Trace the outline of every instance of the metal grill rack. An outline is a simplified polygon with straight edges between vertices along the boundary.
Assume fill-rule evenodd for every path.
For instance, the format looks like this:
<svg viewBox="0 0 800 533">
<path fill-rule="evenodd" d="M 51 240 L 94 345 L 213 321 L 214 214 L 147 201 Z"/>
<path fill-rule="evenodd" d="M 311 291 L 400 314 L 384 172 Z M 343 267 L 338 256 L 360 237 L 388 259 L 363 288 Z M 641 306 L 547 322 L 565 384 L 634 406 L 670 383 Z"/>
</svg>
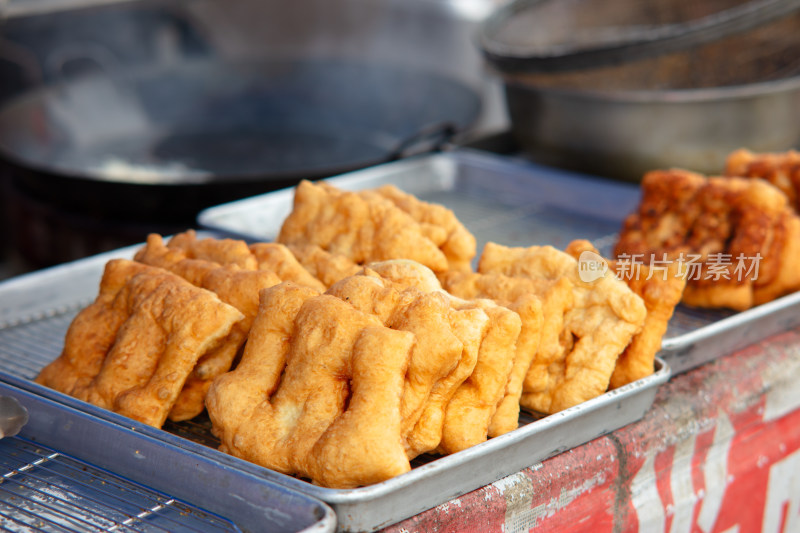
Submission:
<svg viewBox="0 0 800 533">
<path fill-rule="evenodd" d="M 86 531 L 141 532 L 216 532 L 241 531 L 234 524 L 218 516 L 74 458 L 59 451 L 39 445 L 19 437 L 0 439 L 0 467 L 3 473 L 0 479 L 0 529 L 11 531 L 82 532 Z"/>
</svg>

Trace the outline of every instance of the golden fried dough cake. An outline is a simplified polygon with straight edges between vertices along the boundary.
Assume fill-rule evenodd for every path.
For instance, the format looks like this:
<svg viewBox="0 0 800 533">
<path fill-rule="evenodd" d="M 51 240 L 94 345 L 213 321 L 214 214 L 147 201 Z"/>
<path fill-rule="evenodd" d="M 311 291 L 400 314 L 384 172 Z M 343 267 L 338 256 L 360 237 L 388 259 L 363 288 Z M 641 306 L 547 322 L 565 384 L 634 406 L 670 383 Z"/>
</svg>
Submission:
<svg viewBox="0 0 800 533">
<path fill-rule="evenodd" d="M 475 307 L 483 310 L 489 319 L 485 334 L 481 341 L 474 370 L 456 390 L 445 409 L 441 440 L 437 451 L 445 454 L 454 453 L 485 441 L 489 434 L 490 422 L 494 419 L 500 405 L 507 397 L 507 387 L 512 370 L 516 351 L 516 343 L 520 333 L 522 322 L 518 314 L 487 299 L 465 300 L 458 303 L 462 308 Z M 518 424 L 519 407 L 517 394 L 509 403 L 512 412 L 514 429 Z M 508 414 L 500 414 L 501 419 Z"/>
<path fill-rule="evenodd" d="M 671 262 L 663 266 L 617 261 L 607 261 L 610 270 L 623 280 L 644 302 L 647 314 L 641 331 L 635 335 L 618 359 L 610 381 L 610 388 L 614 389 L 650 375 L 654 372 L 654 362 L 656 354 L 661 349 L 661 341 L 676 307 L 680 301 L 686 284 L 687 270 L 678 262 Z M 585 251 L 589 251 L 599 256 L 599 252 L 589 241 L 579 240 L 570 243 L 565 251 L 577 259 Z"/>
<path fill-rule="evenodd" d="M 488 316 L 478 308 L 461 310 L 453 308 L 453 301 L 440 287 L 431 270 L 421 264 L 402 260 L 376 263 L 364 268 L 361 274 L 346 278 L 333 285 L 326 293 L 346 301 L 361 311 L 378 317 L 388 328 L 414 333 L 414 340 L 401 405 L 402 432 L 409 458 L 435 450 L 441 438 L 445 407 L 455 391 L 474 370 L 483 333 L 488 324 Z M 432 291 L 419 290 L 415 279 L 424 279 L 421 287 Z"/>
<path fill-rule="evenodd" d="M 441 453 L 450 453 L 465 446 L 467 442 L 478 443 L 490 436 L 497 436 L 517 428 L 519 416 L 519 399 L 526 370 L 536 352 L 541 324 L 541 306 L 536 298 L 522 299 L 515 307 L 525 316 L 527 329 L 520 336 L 521 322 L 520 315 L 487 299 L 477 299 L 473 292 L 466 301 L 445 292 L 450 308 L 461 311 L 480 308 L 486 315 L 486 325 L 477 349 L 477 357 L 473 370 L 466 379 L 457 378 L 462 382 L 444 408 L 442 402 L 429 400 L 421 422 L 417 422 L 416 435 L 409 436 L 411 455 L 432 450 L 440 431 L 449 435 L 449 443 L 438 448 Z M 426 292 L 443 291 L 433 271 L 415 262 L 406 260 L 391 260 L 367 265 L 362 271 L 364 275 L 378 275 L 400 290 L 417 289 Z M 463 334 L 455 333 L 467 348 L 476 341 L 466 339 Z M 461 271 L 449 271 L 450 276 L 468 277 L 472 274 Z M 468 321 L 474 329 L 476 321 L 484 322 L 484 318 L 477 314 Z M 450 417 L 450 427 L 446 420 L 443 416 Z M 470 354 L 467 361 L 475 357 Z"/>
<path fill-rule="evenodd" d="M 480 442 L 488 436 L 497 436 L 517 428 L 519 416 L 519 399 L 525 374 L 538 345 L 542 319 L 541 307 L 538 299 L 531 297 L 523 298 L 511 305 L 524 316 L 526 326 L 521 334 L 509 325 L 519 321 L 522 329 L 520 314 L 498 305 L 487 299 L 475 299 L 478 291 L 469 291 L 468 301 L 447 294 L 450 306 L 458 310 L 477 308 L 483 310 L 487 315 L 488 322 L 479 347 L 475 368 L 465 382 L 457 389 L 455 395 L 463 387 L 469 391 L 461 392 L 461 399 L 454 404 L 452 399 L 446 404 L 452 424 L 448 431 L 446 420 L 444 430 L 450 432 L 450 443 L 439 451 L 452 450 L 466 442 Z M 418 263 L 407 260 L 391 260 L 370 264 L 361 272 L 365 275 L 377 275 L 390 282 L 395 288 L 404 289 L 415 288 L 424 292 L 443 291 L 441 285 L 433 272 Z M 443 276 L 468 278 L 474 275 L 461 271 L 450 271 Z M 493 386 L 496 382 L 489 374 L 503 375 L 500 389 L 496 390 Z M 490 360 L 497 366 L 491 370 L 486 364 L 477 364 L 483 360 Z M 437 407 L 434 411 L 438 429 L 440 413 Z M 495 401 L 486 401 L 496 393 L 500 395 Z M 506 370 L 501 361 L 509 361 L 510 367 Z M 470 411 L 471 420 L 464 419 L 466 411 Z M 474 402 L 484 402 L 479 409 Z"/>
<path fill-rule="evenodd" d="M 682 301 L 690 306 L 744 310 L 800 288 L 800 270 L 794 266 L 800 258 L 800 219 L 789 205 L 786 195 L 766 181 L 732 177 L 706 177 L 682 169 L 650 171 L 642 180 L 642 199 L 637 211 L 626 218 L 614 251 L 618 258 L 650 264 L 654 261 L 682 261 L 687 269 L 687 282 Z"/>
<path fill-rule="evenodd" d="M 476 307 L 453 308 L 449 299 L 442 291 L 422 294 L 409 305 L 400 309 L 386 324 L 393 329 L 412 332 L 415 337 L 401 407 L 401 412 L 409 459 L 434 450 L 441 442 L 446 407 L 456 391 L 473 372 L 477 362 L 479 349 L 489 319 L 484 311 Z"/>
<path fill-rule="evenodd" d="M 444 231 L 444 238 L 440 247 L 447 258 L 450 270 L 470 270 L 472 261 L 476 255 L 476 239 L 457 218 L 451 210 L 441 205 L 422 201 L 412 195 L 402 191 L 394 185 L 388 184 L 376 189 L 377 194 L 389 199 L 397 206 L 410 215 L 423 226 L 430 227 L 434 232 L 437 228 Z"/>
<path fill-rule="evenodd" d="M 305 268 L 326 287 L 329 287 L 338 281 L 359 272 L 361 267 L 344 255 L 331 253 L 314 244 L 291 244 L 287 246 L 301 265 Z"/>
<path fill-rule="evenodd" d="M 279 278 L 284 281 L 289 281 L 323 291 L 327 286 L 314 276 L 301 264 L 288 247 L 278 243 L 255 243 L 250 245 L 250 250 L 257 261 L 259 270 L 268 270 L 276 273 Z"/>
<path fill-rule="evenodd" d="M 434 272 L 417 262 L 404 259 L 396 259 L 379 262 L 370 263 L 358 273 L 364 275 L 376 275 L 390 282 L 392 286 L 399 290 L 413 288 L 424 292 L 443 291 L 442 287 Z"/>
<path fill-rule="evenodd" d="M 398 207 L 390 200 L 373 191 L 352 192 L 340 190 L 324 182 L 313 183 L 303 180 L 296 188 L 292 212 L 284 221 L 277 241 L 284 244 L 315 244 L 329 252 L 345 255 L 357 264 L 400 258 L 413 259 L 436 271 L 448 270 L 448 259 L 439 247 L 447 238 L 446 231 L 431 231 L 433 226 L 420 224 L 410 215 Z"/>
<path fill-rule="evenodd" d="M 646 308 L 641 298 L 609 271 L 590 281 L 581 280 L 577 259 L 550 246 L 508 247 L 489 242 L 484 248 L 478 268 L 481 273 L 501 274 L 515 278 L 540 281 L 545 291 L 551 291 L 566 279 L 571 285 L 571 305 L 558 303 L 557 307 L 564 307 L 563 326 L 559 339 L 563 356 L 550 362 L 546 370 L 534 361 L 525 380 L 521 404 L 528 409 L 546 413 L 554 413 L 600 395 L 606 391 L 618 357 L 643 325 L 646 315 Z M 543 298 L 555 298 L 554 293 Z"/>
<path fill-rule="evenodd" d="M 183 252 L 187 258 L 208 260 L 223 265 L 235 265 L 246 270 L 254 270 L 258 267 L 256 259 L 251 252 L 246 242 L 241 240 L 207 238 L 198 240 L 194 229 L 174 235 L 167 244 L 169 248 Z"/>
<path fill-rule="evenodd" d="M 401 435 L 400 405 L 406 370 L 414 339 L 411 333 L 393 330 L 381 325 L 378 318 L 358 310 L 343 300 L 286 282 L 261 292 L 261 307 L 239 367 L 215 380 L 207 399 L 209 414 L 224 451 L 279 471 L 302 476 L 327 487 L 347 488 L 378 482 L 408 471 L 410 467 Z"/>
<path fill-rule="evenodd" d="M 244 317 L 239 311 L 219 299 L 214 293 L 197 287 L 165 270 L 121 259 L 107 263 L 96 301 L 78 315 L 69 328 L 61 356 L 43 369 L 36 382 L 156 427 L 161 427 L 195 365 L 205 355 L 227 340 L 235 324 Z"/>
<path fill-rule="evenodd" d="M 513 311 L 520 317 L 521 325 L 514 352 L 511 371 L 505 387 L 504 394 L 489 424 L 489 436 L 498 436 L 518 428 L 519 408 L 525 382 L 533 364 L 543 364 L 542 343 L 551 338 L 558 340 L 563 320 L 563 310 L 550 316 L 545 314 L 545 304 L 552 303 L 541 299 L 537 293 L 540 283 L 525 279 L 515 278 L 501 274 L 487 274 L 451 271 L 441 275 L 442 284 L 447 291 L 461 298 L 468 299 L 486 298 Z"/>
<path fill-rule="evenodd" d="M 352 364 L 353 374 L 359 377 L 353 383 L 347 410 L 335 420 L 314 446 L 309 467 L 310 476 L 322 485 L 353 487 L 375 483 L 406 472 L 411 469 L 402 447 L 397 445 L 397 436 L 401 423 L 399 400 L 402 393 L 410 349 L 413 339 L 411 334 L 382 327 L 366 328 L 354 346 Z"/>
<path fill-rule="evenodd" d="M 800 212 L 800 152 L 790 150 L 780 153 L 755 153 L 746 149 L 740 149 L 731 153 L 727 158 L 724 172 L 726 176 L 764 179 L 779 189 L 788 197 L 790 204 L 796 212 Z"/>
<path fill-rule="evenodd" d="M 489 302 L 465 302 L 442 291 L 432 271 L 419 263 L 398 260 L 375 263 L 332 285 L 324 294 L 287 282 L 261 291 L 260 307 L 238 367 L 215 380 L 206 398 L 207 408 L 223 450 L 279 471 L 312 479 L 316 483 L 334 487 L 350 487 L 377 482 L 408 470 L 412 457 L 436 450 L 442 440 L 447 408 L 468 378 L 480 396 L 461 405 L 475 406 L 480 437 L 468 436 L 475 441 L 485 440 L 488 421 L 502 397 L 508 378 L 503 359 L 510 360 L 516 336 L 514 322 L 516 315 Z M 486 370 L 486 377 L 473 375 L 479 359 L 500 365 Z M 461 429 L 454 426 L 450 432 L 456 439 Z"/>
<path fill-rule="evenodd" d="M 230 369 L 245 340 L 258 309 L 258 294 L 261 289 L 273 286 L 281 282 L 281 278 L 272 271 L 241 269 L 235 262 L 224 266 L 212 261 L 186 258 L 181 248 L 166 246 L 161 236 L 154 234 L 148 236 L 147 243 L 134 255 L 137 261 L 169 270 L 197 286 L 214 292 L 224 302 L 243 312 L 244 318 L 235 325 L 227 342 L 203 356 L 192 372 L 168 417 L 174 421 L 188 420 L 203 412 L 205 395 L 213 379 Z M 243 241 L 230 241 L 222 247 L 241 251 L 241 247 L 231 244 Z M 170 241 L 183 238 L 183 234 L 179 234 Z M 244 257 L 244 252 L 235 254 L 240 258 Z"/>
</svg>

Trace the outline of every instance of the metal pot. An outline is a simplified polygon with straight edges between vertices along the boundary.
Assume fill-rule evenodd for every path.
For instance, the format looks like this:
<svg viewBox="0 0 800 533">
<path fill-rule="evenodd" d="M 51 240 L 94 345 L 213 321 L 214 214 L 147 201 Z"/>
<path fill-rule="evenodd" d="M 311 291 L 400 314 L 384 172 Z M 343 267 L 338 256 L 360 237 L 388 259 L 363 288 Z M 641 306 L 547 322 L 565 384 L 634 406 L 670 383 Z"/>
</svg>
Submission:
<svg viewBox="0 0 800 533">
<path fill-rule="evenodd" d="M 682 167 L 709 174 L 722 172 L 726 156 L 736 148 L 746 147 L 756 151 L 786 150 L 800 145 L 800 12 L 790 14 L 751 29 L 687 49 L 590 68 L 545 72 L 503 72 L 506 100 L 514 137 L 525 153 L 539 162 L 620 179 L 638 181 L 647 170 L 666 167 Z"/>
<path fill-rule="evenodd" d="M 8 21 L 4 32 L 40 64 L 44 86 L 37 85 L 10 101 L 0 112 L 0 146 L 8 175 L 7 212 L 11 213 L 12 246 L 24 251 L 35 267 L 63 261 L 143 238 L 147 231 L 168 232 L 193 225 L 196 212 L 206 206 L 374 164 L 435 147 L 456 131 L 463 132 L 486 116 L 486 82 L 494 92 L 497 83 L 484 77 L 478 52 L 471 45 L 472 14 L 457 12 L 449 2 L 424 0 L 345 0 L 335 3 L 307 0 L 290 3 L 254 1 L 220 2 L 197 1 L 132 3 Z M 76 244 L 57 250 L 66 227 Z M 124 21 L 137 22 L 139 29 L 126 28 Z M 165 12 L 173 22 L 159 24 Z M 84 50 L 99 52 L 83 59 Z M 103 28 L 116 28 L 106 36 Z"/>
<path fill-rule="evenodd" d="M 296 184 L 300 179 L 316 179 L 398 158 L 420 137 L 448 135 L 471 124 L 481 107 L 478 95 L 465 85 L 437 75 L 406 69 L 341 61 L 307 59 L 227 63 L 210 60 L 184 61 L 168 69 L 135 69 L 113 74 L 102 72 L 32 92 L 10 103 L 0 113 L 0 151 L 15 167 L 34 171 L 14 174 L 14 184 L 39 199 L 64 208 L 122 219 L 191 223 L 198 210 L 217 203 Z"/>
</svg>

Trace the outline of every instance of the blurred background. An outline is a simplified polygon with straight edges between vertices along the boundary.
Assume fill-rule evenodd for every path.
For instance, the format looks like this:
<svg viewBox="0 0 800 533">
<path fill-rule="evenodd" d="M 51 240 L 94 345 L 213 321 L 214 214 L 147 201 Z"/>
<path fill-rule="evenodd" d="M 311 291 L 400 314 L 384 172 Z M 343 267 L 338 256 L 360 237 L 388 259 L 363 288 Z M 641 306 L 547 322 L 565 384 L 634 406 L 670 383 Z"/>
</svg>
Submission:
<svg viewBox="0 0 800 533">
<path fill-rule="evenodd" d="M 0 225 L 0 275 L 7 276 L 141 241 L 149 231 L 168 233 L 192 227 L 196 212 L 207 206 L 362 167 L 505 130 L 508 125 L 499 79 L 488 71 L 476 43 L 476 26 L 499 4 L 490 0 L 364 0 L 228 1 L 0 0 L 0 178 L 3 221 Z"/>
<path fill-rule="evenodd" d="M 149 232 L 168 234 L 194 227 L 197 213 L 206 207 L 297 184 L 300 179 L 317 179 L 437 150 L 468 147 L 600 177 L 635 182 L 649 169 L 677 166 L 709 174 L 721 172 L 727 153 L 743 147 L 759 152 L 800 148 L 800 0 L 272 0 L 0 0 L 0 275 L 5 277 L 142 241 Z"/>
</svg>

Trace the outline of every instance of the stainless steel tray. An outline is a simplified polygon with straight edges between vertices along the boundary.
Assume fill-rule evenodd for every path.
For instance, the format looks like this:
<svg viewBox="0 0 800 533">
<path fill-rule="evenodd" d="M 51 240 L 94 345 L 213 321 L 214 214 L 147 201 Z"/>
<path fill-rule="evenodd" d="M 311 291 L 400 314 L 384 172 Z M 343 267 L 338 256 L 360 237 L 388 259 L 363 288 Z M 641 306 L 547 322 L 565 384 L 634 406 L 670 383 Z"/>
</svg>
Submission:
<svg viewBox="0 0 800 533">
<path fill-rule="evenodd" d="M 328 180 L 343 189 L 356 190 L 392 183 L 424 200 L 440 203 L 450 208 L 477 238 L 479 249 L 489 240 L 511 246 L 552 245 L 563 249 L 572 239 L 589 239 L 602 251 L 609 254 L 624 218 L 637 207 L 640 197 L 639 186 L 559 170 L 516 159 L 464 149 L 441 154 L 426 155 L 355 172 Z M 675 374 L 684 372 L 771 335 L 800 325 L 800 292 L 744 312 L 708 311 L 679 306 L 663 339 L 661 355 Z M 282 222 L 291 210 L 293 191 L 288 189 L 210 208 L 200 213 L 198 223 L 203 227 L 254 240 L 272 240 L 277 236 Z"/>
<path fill-rule="evenodd" d="M 336 512 L 339 530 L 362 531 L 379 529 L 535 464 L 546 458 L 591 440 L 640 419 L 653 402 L 658 386 L 667 381 L 670 373 L 669 366 L 659 359 L 655 374 L 567 410 L 538 420 L 523 415 L 519 429 L 456 454 L 438 458 L 427 456 L 415 460 L 411 472 L 372 486 L 349 490 L 327 489 L 258 466 L 219 452 L 206 420 L 167 425 L 163 431 L 155 429 L 40 386 L 31 381 L 45 365 L 59 355 L 67 327 L 79 309 L 94 298 L 104 265 L 110 257 L 130 257 L 133 247 L 11 279 L 0 285 L 0 380 L 121 426 L 121 435 L 129 434 L 132 439 L 150 437 L 180 448 L 192 455 L 301 492 L 328 503 Z M 120 457 L 115 445 L 99 447 L 107 466 L 112 467 Z M 204 482 L 191 482 L 186 485 L 220 486 L 207 478 Z M 131 469 L 136 462 L 123 461 L 121 466 Z M 79 432 L 83 439 L 95 439 Z M 123 459 L 131 457 L 123 451 Z M 122 435 L 117 441 L 126 442 Z"/>
<path fill-rule="evenodd" d="M 0 395 L 14 397 L 28 410 L 29 420 L 17 436 L 0 438 L 0 529 L 14 531 L 143 531 L 154 532 L 227 531 L 322 532 L 335 530 L 335 516 L 331 508 L 317 500 L 247 473 L 227 468 L 205 457 L 195 457 L 156 439 L 1 382 Z"/>
</svg>

